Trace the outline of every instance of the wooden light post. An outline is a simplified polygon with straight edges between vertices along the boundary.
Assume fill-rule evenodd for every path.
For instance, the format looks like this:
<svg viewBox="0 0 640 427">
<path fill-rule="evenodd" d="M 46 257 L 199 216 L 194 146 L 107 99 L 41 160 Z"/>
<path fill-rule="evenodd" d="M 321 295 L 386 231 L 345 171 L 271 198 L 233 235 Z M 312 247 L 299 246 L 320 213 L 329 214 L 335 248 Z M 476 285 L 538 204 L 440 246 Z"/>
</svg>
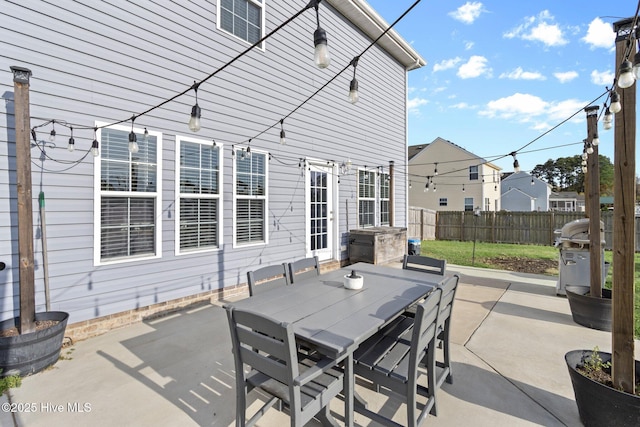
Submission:
<svg viewBox="0 0 640 427">
<path fill-rule="evenodd" d="M 634 336 L 634 259 L 635 247 L 634 243 L 635 231 L 635 166 L 636 88 L 634 84 L 628 88 L 618 90 L 623 110 L 616 114 L 614 140 L 615 144 L 614 163 L 614 216 L 613 255 L 613 281 L 612 304 L 613 308 L 612 331 L 612 372 L 614 387 L 633 394 L 635 386 Z M 633 19 L 624 19 L 613 24 L 616 35 L 616 71 L 625 58 L 625 52 L 629 46 L 632 59 L 636 48 L 631 39 Z"/>
<path fill-rule="evenodd" d="M 21 67 L 11 66 L 10 68 L 13 73 L 15 116 L 17 192 L 19 261 L 20 315 L 19 330 L 21 334 L 35 331 L 35 303 L 34 270 L 33 230 L 30 140 L 29 81 L 31 74 L 31 70 Z"/>
<path fill-rule="evenodd" d="M 597 133 L 597 124 L 598 106 L 591 106 L 584 109 L 587 116 L 587 131 L 588 135 L 586 141 L 593 148 L 593 153 L 588 155 L 587 162 L 587 174 L 588 178 L 586 191 L 587 195 L 587 209 L 589 221 L 590 275 L 590 296 L 600 298 L 602 297 L 602 245 L 600 233 L 600 184 L 599 163 L 598 146 L 593 144 L 593 140 Z"/>
</svg>

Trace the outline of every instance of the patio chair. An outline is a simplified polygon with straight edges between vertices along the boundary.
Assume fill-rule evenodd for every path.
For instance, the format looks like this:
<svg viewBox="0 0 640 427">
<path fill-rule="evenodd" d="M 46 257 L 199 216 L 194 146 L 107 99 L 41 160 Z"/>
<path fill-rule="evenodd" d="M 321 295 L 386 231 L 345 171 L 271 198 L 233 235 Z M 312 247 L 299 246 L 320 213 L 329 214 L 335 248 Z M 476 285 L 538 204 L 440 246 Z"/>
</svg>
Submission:
<svg viewBox="0 0 640 427">
<path fill-rule="evenodd" d="M 297 280 L 301 280 L 305 278 L 320 275 L 319 261 L 317 256 L 313 256 L 315 257 L 306 258 L 295 261 L 288 264 L 289 275 L 289 279 L 292 284 Z"/>
<path fill-rule="evenodd" d="M 280 322 L 253 312 L 227 307 L 227 315 L 230 328 L 236 375 L 236 427 L 252 426 L 271 407 L 276 403 L 283 403 L 289 407 L 290 426 L 301 427 L 316 416 L 326 421 L 330 420 L 329 402 L 343 390 L 343 371 L 336 366 L 336 361 L 328 358 L 313 360 L 300 355 L 296 351 L 295 338 L 291 324 Z M 266 403 L 247 422 L 246 418 L 247 396 L 254 389 L 259 389 L 270 397 Z M 245 366 L 252 368 L 247 372 Z"/>
<path fill-rule="evenodd" d="M 363 343 L 354 354 L 354 373 L 371 381 L 378 391 L 380 386 L 398 393 L 406 402 L 407 410 L 407 426 L 414 427 L 422 424 L 430 412 L 435 412 L 437 386 L 435 372 L 435 346 L 438 322 L 441 311 L 439 307 L 442 293 L 438 287 L 417 307 L 415 318 L 400 316 L 375 335 Z M 376 412 L 372 411 L 357 403 L 355 410 L 373 420 L 384 425 L 395 426 L 400 425 Z M 422 361 L 426 361 L 427 388 L 418 383 L 418 377 L 426 372 L 418 367 Z M 417 400 L 418 394 L 427 398 L 424 408 L 418 413 Z"/>
<path fill-rule="evenodd" d="M 277 287 L 289 285 L 289 283 L 286 266 L 283 262 L 283 264 L 268 266 L 260 268 L 256 270 L 247 272 L 247 276 L 250 296 L 252 296 L 259 292 Z"/>
<path fill-rule="evenodd" d="M 438 259 L 424 256 L 414 255 L 405 255 L 403 261 L 403 269 L 428 272 L 440 275 L 444 275 L 446 270 L 446 260 Z"/>
<path fill-rule="evenodd" d="M 439 345 L 443 346 L 443 362 L 436 361 L 436 365 L 440 368 L 439 372 L 439 376 L 437 380 L 437 387 L 440 387 L 445 380 L 449 385 L 453 383 L 450 355 L 450 328 L 451 316 L 456 292 L 458 287 L 459 277 L 457 274 L 450 277 L 438 288 L 442 290 L 442 299 L 440 305 L 440 313 L 438 327 L 438 333 L 437 337 L 439 341 Z"/>
</svg>

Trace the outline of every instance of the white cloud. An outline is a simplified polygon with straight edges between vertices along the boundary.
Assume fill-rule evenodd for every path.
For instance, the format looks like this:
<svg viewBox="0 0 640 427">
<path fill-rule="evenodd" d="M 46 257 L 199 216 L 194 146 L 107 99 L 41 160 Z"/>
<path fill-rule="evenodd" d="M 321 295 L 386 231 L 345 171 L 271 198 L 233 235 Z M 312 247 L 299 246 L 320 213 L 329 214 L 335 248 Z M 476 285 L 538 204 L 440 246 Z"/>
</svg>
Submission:
<svg viewBox="0 0 640 427">
<path fill-rule="evenodd" d="M 408 112 L 414 114 L 420 114 L 420 107 L 424 105 L 428 104 L 429 101 L 426 99 L 417 97 L 415 98 L 408 99 L 407 106 Z"/>
<path fill-rule="evenodd" d="M 593 70 L 591 73 L 591 82 L 597 85 L 612 85 L 615 77 L 614 73 L 609 71 L 601 71 Z"/>
<path fill-rule="evenodd" d="M 615 49 L 615 35 L 610 24 L 604 22 L 600 18 L 596 17 L 589 25 L 586 35 L 581 40 L 589 45 L 591 49 L 601 48 L 610 49 Z"/>
<path fill-rule="evenodd" d="M 500 76 L 501 79 L 506 78 L 512 80 L 546 80 L 546 77 L 541 74 L 542 73 L 536 72 L 524 71 L 520 66 L 514 70 L 508 73 L 502 73 Z"/>
<path fill-rule="evenodd" d="M 558 24 L 553 23 L 554 18 L 546 9 L 536 17 L 529 17 L 525 18 L 525 22 L 504 34 L 504 38 L 520 38 L 524 40 L 538 41 L 548 47 L 566 45 L 568 42 L 564 37 L 563 31 Z"/>
<path fill-rule="evenodd" d="M 481 13 L 485 11 L 481 2 L 467 2 L 454 11 L 449 13 L 449 16 L 453 17 L 453 18 L 466 24 L 471 24 L 479 17 Z"/>
<path fill-rule="evenodd" d="M 466 109 L 472 109 L 476 108 L 472 106 L 465 102 L 459 102 L 461 103 L 454 104 L 450 106 L 450 108 L 455 109 L 461 109 L 459 110 Z"/>
<path fill-rule="evenodd" d="M 556 79 L 561 83 L 565 83 L 569 82 L 573 80 L 579 76 L 577 72 L 573 71 L 568 71 L 566 72 L 557 72 L 553 74 Z"/>
<path fill-rule="evenodd" d="M 480 112 L 481 115 L 494 118 L 495 117 L 507 119 L 519 117 L 519 121 L 528 121 L 528 117 L 533 116 L 537 116 L 543 114 L 548 107 L 548 103 L 535 95 L 517 93 L 510 96 L 491 101 L 487 105 L 486 110 Z"/>
<path fill-rule="evenodd" d="M 435 72 L 441 71 L 453 68 L 459 63 L 463 60 L 459 57 L 455 57 L 457 58 L 448 59 L 441 61 L 438 63 L 434 64 L 433 69 L 434 73 Z"/>
<path fill-rule="evenodd" d="M 475 43 L 471 41 L 466 41 L 464 46 L 465 50 L 470 50 L 474 47 Z"/>
<path fill-rule="evenodd" d="M 546 112 L 550 121 L 554 123 L 558 123 L 572 116 L 578 111 L 582 111 L 587 103 L 583 101 L 575 99 L 566 100 L 551 104 Z M 572 118 L 572 121 L 576 121 L 580 122 L 584 120 L 584 114 L 579 114 Z"/>
<path fill-rule="evenodd" d="M 492 73 L 492 69 L 487 65 L 488 61 L 485 57 L 475 55 L 470 58 L 468 62 L 460 66 L 457 73 L 458 76 L 463 79 L 474 78 L 484 75 L 491 77 Z"/>
</svg>

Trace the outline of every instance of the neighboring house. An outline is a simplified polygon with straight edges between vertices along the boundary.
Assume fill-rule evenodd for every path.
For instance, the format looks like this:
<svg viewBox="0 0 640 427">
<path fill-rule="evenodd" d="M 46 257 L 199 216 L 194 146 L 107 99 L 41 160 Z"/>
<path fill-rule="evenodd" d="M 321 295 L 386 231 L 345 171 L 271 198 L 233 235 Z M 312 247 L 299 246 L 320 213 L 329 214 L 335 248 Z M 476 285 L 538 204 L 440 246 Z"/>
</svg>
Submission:
<svg viewBox="0 0 640 427">
<path fill-rule="evenodd" d="M 533 176 L 526 172 L 520 171 L 508 175 L 502 178 L 501 183 L 501 209 L 509 211 L 549 211 L 549 197 L 551 194 L 551 187 L 545 182 Z"/>
<path fill-rule="evenodd" d="M 488 162 L 484 159 L 445 139 L 439 137 L 430 143 L 408 147 L 408 179 L 410 184 L 409 195 L 409 205 L 439 211 L 473 211 L 477 206 L 482 211 L 495 211 L 500 210 L 500 172 L 501 168 Z"/>
<path fill-rule="evenodd" d="M 30 113 L 39 147 L 32 145 L 32 166 L 37 310 L 44 309 L 44 269 L 37 195 L 41 189 L 46 195 L 46 227 L 51 309 L 70 312 L 70 324 L 125 313 L 135 316 L 182 301 L 230 295 L 245 287 L 247 270 L 313 256 L 336 264 L 348 258 L 349 229 L 384 224 L 406 227 L 407 197 L 404 176 L 407 141 L 407 71 L 425 65 L 424 59 L 392 29 L 359 58 L 357 73 L 361 98 L 355 106 L 347 101 L 352 68 L 307 101 L 389 26 L 365 1 L 331 0 L 320 2 L 320 24 L 327 33 L 332 64 L 324 70 L 314 66 L 315 11 L 311 8 L 232 65 L 202 81 L 302 9 L 307 1 L 259 0 L 168 2 L 107 2 L 61 0 L 53 3 L 4 2 L 0 14 L 0 84 L 5 101 L 0 108 L 0 261 L 8 265 L 0 274 L 0 320 L 18 315 L 18 230 L 12 65 L 31 69 Z M 200 132 L 192 132 L 186 124 L 196 100 L 191 83 L 198 82 L 197 101 L 202 110 Z M 129 151 L 129 132 L 136 134 L 138 149 Z M 389 176 L 392 161 L 402 173 L 400 179 Z M 131 121 L 127 119 L 154 106 L 160 107 Z M 45 142 L 53 128 L 58 133 L 54 144 Z M 67 151 L 67 140 L 73 135 L 76 151 Z M 281 125 L 286 134 L 286 145 L 279 144 Z M 94 139 L 98 145 L 95 157 L 88 153 Z"/>
<path fill-rule="evenodd" d="M 579 194 L 576 192 L 568 191 L 566 192 L 552 192 L 549 198 L 549 209 L 555 211 L 580 212 L 585 212 L 585 200 L 584 195 Z"/>
</svg>

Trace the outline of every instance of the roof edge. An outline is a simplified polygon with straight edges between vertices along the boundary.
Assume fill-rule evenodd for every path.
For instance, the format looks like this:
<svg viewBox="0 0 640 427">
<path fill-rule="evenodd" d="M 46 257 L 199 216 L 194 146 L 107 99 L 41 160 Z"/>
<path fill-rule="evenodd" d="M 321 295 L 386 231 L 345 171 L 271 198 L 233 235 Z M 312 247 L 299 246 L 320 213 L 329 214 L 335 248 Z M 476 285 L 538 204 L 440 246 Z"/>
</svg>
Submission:
<svg viewBox="0 0 640 427">
<path fill-rule="evenodd" d="M 325 0 L 332 6 L 370 37 L 374 39 L 378 38 L 390 25 L 364 0 Z M 408 71 L 422 67 L 427 64 L 426 60 L 405 40 L 392 28 L 377 42 L 380 46 L 403 65 Z"/>
</svg>

